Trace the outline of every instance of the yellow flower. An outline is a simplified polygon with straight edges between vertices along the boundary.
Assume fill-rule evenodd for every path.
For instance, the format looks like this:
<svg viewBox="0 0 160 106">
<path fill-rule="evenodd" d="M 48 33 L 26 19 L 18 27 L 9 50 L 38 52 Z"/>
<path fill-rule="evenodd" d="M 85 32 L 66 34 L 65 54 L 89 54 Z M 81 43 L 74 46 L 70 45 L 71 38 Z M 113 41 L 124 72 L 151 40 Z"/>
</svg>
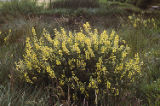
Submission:
<svg viewBox="0 0 160 106">
<path fill-rule="evenodd" d="M 127 51 L 123 51 L 122 54 L 122 59 L 124 59 L 127 55 L 128 54 Z"/>
<path fill-rule="evenodd" d="M 58 60 L 56 60 L 56 65 L 61 65 L 61 62 Z"/>
<path fill-rule="evenodd" d="M 32 33 L 35 37 L 36 36 L 36 32 L 34 27 L 32 27 Z"/>
<path fill-rule="evenodd" d="M 119 91 L 120 90 L 116 89 L 115 94 L 115 96 L 119 95 Z"/>
<path fill-rule="evenodd" d="M 110 89 L 111 88 L 111 84 L 108 80 L 107 82 L 107 88 Z"/>
<path fill-rule="evenodd" d="M 47 72 L 51 78 L 55 78 L 55 76 L 54 72 L 49 65 L 48 67 L 47 65 L 46 70 Z"/>
<path fill-rule="evenodd" d="M 114 41 L 114 47 L 117 49 L 119 45 L 119 37 L 120 36 L 116 35 Z"/>
<path fill-rule="evenodd" d="M 105 53 L 106 49 L 105 45 L 104 47 L 103 45 L 101 48 L 101 53 Z"/>
<path fill-rule="evenodd" d="M 69 54 L 69 51 L 66 46 L 66 42 L 64 40 L 62 43 L 62 48 L 65 53 Z"/>
<path fill-rule="evenodd" d="M 73 47 L 74 51 L 76 51 L 78 54 L 81 53 L 79 46 L 78 48 L 78 43 L 75 43 Z"/>
<path fill-rule="evenodd" d="M 24 75 L 26 82 L 31 83 L 33 83 L 30 79 L 27 73 L 25 71 Z"/>
<path fill-rule="evenodd" d="M 37 77 L 34 77 L 31 79 L 36 80 L 37 80 Z"/>
<path fill-rule="evenodd" d="M 88 51 L 85 51 L 85 54 L 86 60 L 90 60 L 90 56 Z"/>
<path fill-rule="evenodd" d="M 132 17 L 132 16 L 128 16 L 128 17 L 131 21 Z"/>
<path fill-rule="evenodd" d="M 30 61 L 25 61 L 26 63 L 27 68 L 30 70 L 32 70 L 32 65 Z"/>
<path fill-rule="evenodd" d="M 115 31 L 113 29 L 110 35 L 110 40 L 114 40 L 113 39 L 115 35 Z"/>
<path fill-rule="evenodd" d="M 86 24 L 83 25 L 85 31 L 89 34 L 91 29 L 89 23 L 87 21 Z"/>
<path fill-rule="evenodd" d="M 136 22 L 134 22 L 133 27 L 136 28 L 137 26 Z"/>
</svg>

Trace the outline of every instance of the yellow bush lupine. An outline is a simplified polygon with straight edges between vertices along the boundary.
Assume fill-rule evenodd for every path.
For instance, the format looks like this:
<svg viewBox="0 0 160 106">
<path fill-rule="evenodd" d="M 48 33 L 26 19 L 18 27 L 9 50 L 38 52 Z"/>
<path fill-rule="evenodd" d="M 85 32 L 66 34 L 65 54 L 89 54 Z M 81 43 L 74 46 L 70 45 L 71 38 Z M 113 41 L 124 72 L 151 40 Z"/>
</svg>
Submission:
<svg viewBox="0 0 160 106">
<path fill-rule="evenodd" d="M 73 93 L 71 94 L 74 99 L 78 98 L 75 92 L 81 92 L 86 98 L 91 96 L 90 89 L 96 91 L 97 96 L 102 86 L 103 93 L 104 91 L 107 94 L 116 96 L 120 94 L 120 89 L 123 89 L 123 85 L 128 85 L 135 81 L 135 76 L 138 77 L 141 73 L 141 64 L 138 53 L 133 59 L 128 58 L 128 56 L 130 49 L 123 39 L 122 41 L 114 30 L 110 34 L 105 30 L 100 34 L 97 29 L 92 30 L 88 22 L 82 27 L 79 32 L 72 33 L 71 31 L 67 32 L 64 28 L 60 28 L 60 31 L 54 29 L 55 38 L 50 37 L 52 36 L 44 29 L 43 32 L 43 36 L 39 40 L 36 36 L 36 32 L 34 28 L 32 28 L 33 37 L 26 37 L 26 43 L 25 52 L 22 60 L 16 63 L 16 69 L 23 74 L 23 78 L 30 83 L 36 83 L 36 81 L 43 81 L 45 77 L 50 81 L 54 81 L 61 86 L 65 88 L 69 86 Z M 129 18 L 132 19 L 132 17 Z"/>
<path fill-rule="evenodd" d="M 132 15 L 134 16 L 128 16 L 129 21 L 134 28 L 144 27 L 145 28 L 157 28 L 157 25 L 154 19 L 153 18 L 151 19 L 152 18 L 144 19 L 142 15 L 136 15 L 138 16 Z"/>
</svg>

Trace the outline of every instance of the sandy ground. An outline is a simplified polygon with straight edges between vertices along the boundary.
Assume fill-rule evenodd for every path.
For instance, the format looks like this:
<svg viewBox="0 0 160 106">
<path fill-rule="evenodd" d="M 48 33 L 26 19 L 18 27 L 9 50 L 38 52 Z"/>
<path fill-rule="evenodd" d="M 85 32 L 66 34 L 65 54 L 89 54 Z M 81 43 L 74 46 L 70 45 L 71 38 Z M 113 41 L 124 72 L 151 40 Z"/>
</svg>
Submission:
<svg viewBox="0 0 160 106">
<path fill-rule="evenodd" d="M 49 3 L 51 1 L 49 0 L 36 0 L 40 3 Z M 54 0 L 50 0 L 52 1 Z"/>
</svg>

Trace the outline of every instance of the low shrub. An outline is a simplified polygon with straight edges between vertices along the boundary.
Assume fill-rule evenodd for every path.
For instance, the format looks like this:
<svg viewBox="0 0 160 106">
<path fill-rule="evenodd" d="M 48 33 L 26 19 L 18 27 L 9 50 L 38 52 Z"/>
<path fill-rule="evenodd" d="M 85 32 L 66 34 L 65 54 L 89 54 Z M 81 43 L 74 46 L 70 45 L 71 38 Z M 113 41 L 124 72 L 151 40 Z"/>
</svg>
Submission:
<svg viewBox="0 0 160 106">
<path fill-rule="evenodd" d="M 159 44 L 160 39 L 159 38 L 159 27 L 157 19 L 153 18 L 144 17 L 146 16 L 144 14 L 134 15 L 136 14 L 129 16 L 128 15 L 128 19 L 127 22 L 125 18 L 125 20 L 127 23 L 122 25 L 122 27 L 117 31 L 119 31 L 119 35 L 123 37 L 122 38 L 126 40 L 128 44 L 132 49 L 132 53 L 143 53 L 149 50 L 150 52 L 150 48 L 153 48 L 153 46 L 158 46 Z"/>
<path fill-rule="evenodd" d="M 142 76 L 143 74 L 143 79 L 140 83 L 136 85 L 137 89 L 137 93 L 136 97 L 140 99 L 143 102 L 140 102 L 144 105 L 159 105 L 159 94 L 160 96 L 159 88 L 160 62 L 160 48 L 159 23 L 157 19 L 155 18 L 149 18 L 143 14 L 133 15 L 128 17 L 128 19 L 127 24 L 124 25 L 124 29 L 122 26 L 121 33 L 119 33 L 119 35 L 126 40 L 128 45 L 132 48 L 132 53 L 133 53 L 137 52 L 141 54 L 141 60 L 142 58 L 144 63 L 143 67 Z"/>
<path fill-rule="evenodd" d="M 57 29 L 54 29 L 54 33 L 55 37 L 51 36 L 44 28 L 43 35 L 39 40 L 36 36 L 36 32 L 34 28 L 32 28 L 33 36 L 31 37 L 27 37 L 26 40 L 25 52 L 22 59 L 16 63 L 16 68 L 19 73 L 22 80 L 32 84 L 39 85 L 43 83 L 47 84 L 51 84 L 55 87 L 58 86 L 63 89 L 64 94 L 64 98 L 73 101 L 81 100 L 80 101 L 86 100 L 90 100 L 90 104 L 102 104 L 106 105 L 105 102 L 99 102 L 102 101 L 107 101 L 108 104 L 116 103 L 120 102 L 120 98 L 125 95 L 126 92 L 130 92 L 129 88 L 141 77 L 141 64 L 139 56 L 137 53 L 133 59 L 128 57 L 130 49 L 126 43 L 113 31 L 109 35 L 105 29 L 102 33 L 99 33 L 97 29 L 92 30 L 89 23 L 85 23 L 79 32 L 68 32 L 61 28 L 60 27 L 61 31 L 57 31 Z"/>
<path fill-rule="evenodd" d="M 51 4 L 51 8 L 73 8 L 71 9 L 76 8 L 92 8 L 99 7 L 98 0 L 58 0 L 60 1 L 55 1 L 52 3 Z"/>
<path fill-rule="evenodd" d="M 148 4 L 149 6 L 151 2 L 152 4 L 153 0 L 135 0 L 135 2 L 136 6 L 141 7 L 139 8 L 146 9 L 148 6 Z"/>
<path fill-rule="evenodd" d="M 136 16 L 134 13 L 132 16 L 128 16 L 129 21 L 131 24 L 131 26 L 132 24 L 134 28 L 140 28 L 140 27 L 145 29 L 146 28 L 150 29 L 151 27 L 152 30 L 157 29 L 157 25 L 155 19 L 153 18 L 147 18 L 145 19 L 143 15 L 140 15 L 140 14 Z"/>
<path fill-rule="evenodd" d="M 156 105 L 156 106 L 160 105 L 160 79 L 156 79 L 158 80 L 151 82 L 153 83 L 145 83 L 141 84 L 140 89 L 139 87 L 139 92 L 142 92 L 139 94 L 143 101 L 142 100 L 143 104 L 148 105 Z"/>
</svg>

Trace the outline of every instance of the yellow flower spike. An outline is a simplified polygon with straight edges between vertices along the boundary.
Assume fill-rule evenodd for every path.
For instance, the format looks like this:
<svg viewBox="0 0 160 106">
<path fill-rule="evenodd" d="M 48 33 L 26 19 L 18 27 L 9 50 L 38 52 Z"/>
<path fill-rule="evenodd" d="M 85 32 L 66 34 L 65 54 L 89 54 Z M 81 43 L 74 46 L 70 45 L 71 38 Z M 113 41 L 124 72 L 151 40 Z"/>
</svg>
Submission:
<svg viewBox="0 0 160 106">
<path fill-rule="evenodd" d="M 8 41 L 9 37 L 10 36 L 8 36 L 4 38 L 5 43 Z"/>
<path fill-rule="evenodd" d="M 115 94 L 115 96 L 118 96 L 119 95 L 119 91 L 120 90 L 116 89 Z"/>
<path fill-rule="evenodd" d="M 37 77 L 34 77 L 31 79 L 36 80 L 37 80 Z"/>
<path fill-rule="evenodd" d="M 69 31 L 69 37 L 72 38 L 73 38 L 73 35 L 71 31 Z"/>
<path fill-rule="evenodd" d="M 36 49 L 39 50 L 41 48 L 38 43 L 34 43 Z"/>
<path fill-rule="evenodd" d="M 107 88 L 110 89 L 111 88 L 111 84 L 108 80 L 107 82 Z"/>
<path fill-rule="evenodd" d="M 140 60 L 139 62 L 139 54 L 137 54 L 139 53 L 135 54 L 135 59 L 137 64 L 139 64 Z"/>
<path fill-rule="evenodd" d="M 61 62 L 58 60 L 56 60 L 56 65 L 61 65 Z"/>
<path fill-rule="evenodd" d="M 124 66 L 123 63 L 120 63 L 120 65 L 117 65 L 115 71 L 122 71 Z"/>
<path fill-rule="evenodd" d="M 98 34 L 98 30 L 96 29 L 94 29 L 94 36 L 97 36 Z"/>
<path fill-rule="evenodd" d="M 64 40 L 62 43 L 62 48 L 65 53 L 69 54 L 69 51 L 66 46 L 66 42 Z"/>
<path fill-rule="evenodd" d="M 140 18 L 137 18 L 138 23 L 140 20 L 141 22 Z"/>
<path fill-rule="evenodd" d="M 115 53 L 116 53 L 117 49 L 116 47 L 113 47 L 112 52 Z"/>
<path fill-rule="evenodd" d="M 126 41 L 124 40 L 121 41 L 125 44 L 126 44 Z"/>
<path fill-rule="evenodd" d="M 54 44 L 54 41 L 52 39 L 50 34 L 45 34 L 45 38 L 47 39 L 49 43 Z"/>
<path fill-rule="evenodd" d="M 57 29 L 52 30 L 54 31 L 55 37 L 55 38 L 59 38 L 61 34 L 60 34 L 58 30 L 57 32 Z"/>
<path fill-rule="evenodd" d="M 87 24 L 83 24 L 83 27 L 86 32 L 90 35 L 91 31 L 90 33 L 91 28 L 88 22 L 85 23 Z"/>
<path fill-rule="evenodd" d="M 119 45 L 119 37 L 120 36 L 116 35 L 114 41 L 114 47 L 117 49 Z"/>
<path fill-rule="evenodd" d="M 105 45 L 104 47 L 103 45 L 101 48 L 101 53 L 105 53 L 106 49 Z"/>
<path fill-rule="evenodd" d="M 88 46 L 88 50 L 90 57 L 95 57 L 95 55 L 91 47 Z"/>
<path fill-rule="evenodd" d="M 101 70 L 101 64 L 100 63 L 96 63 L 97 70 Z"/>
<path fill-rule="evenodd" d="M 82 85 L 80 88 L 81 93 L 83 94 L 85 90 L 85 89 Z"/>
<path fill-rule="evenodd" d="M 35 37 L 36 36 L 36 32 L 34 27 L 32 27 L 32 33 Z"/>
<path fill-rule="evenodd" d="M 76 63 L 77 67 L 80 67 L 80 61 L 77 59 Z"/>
<path fill-rule="evenodd" d="M 98 63 L 99 62 L 101 64 L 103 64 L 102 57 L 99 57 Z"/>
<path fill-rule="evenodd" d="M 67 34 L 65 30 L 63 30 L 65 29 L 61 27 L 61 31 L 63 38 L 68 36 L 67 35 Z"/>
<path fill-rule="evenodd" d="M 121 45 L 119 49 L 119 51 L 121 51 L 126 47 L 123 45 Z"/>
<path fill-rule="evenodd" d="M 47 72 L 51 78 L 55 78 L 55 76 L 54 72 L 49 65 L 48 67 L 47 65 L 46 70 Z"/>
<path fill-rule="evenodd" d="M 127 51 L 123 51 L 122 54 L 122 59 L 124 59 L 127 55 L 128 54 Z"/>
<path fill-rule="evenodd" d="M 99 41 L 101 45 L 102 44 L 107 40 L 108 40 L 108 38 L 107 31 L 105 29 L 100 35 Z"/>
<path fill-rule="evenodd" d="M 91 42 L 90 38 L 86 38 L 85 40 L 85 44 L 89 47 L 91 47 Z"/>
<path fill-rule="evenodd" d="M 85 51 L 85 54 L 86 60 L 90 60 L 90 56 L 88 51 Z"/>
<path fill-rule="evenodd" d="M 96 62 L 97 71 L 103 71 L 102 68 L 102 66 L 103 62 L 102 57 L 99 57 L 97 64 Z"/>
<path fill-rule="evenodd" d="M 30 38 L 28 36 L 26 39 L 26 44 L 27 48 L 30 47 Z"/>
<path fill-rule="evenodd" d="M 113 66 L 115 64 L 116 56 L 112 53 L 110 57 L 110 58 L 112 61 Z"/>
<path fill-rule="evenodd" d="M 90 25 L 89 22 L 85 22 L 87 23 L 85 24 L 89 29 Z"/>
<path fill-rule="evenodd" d="M 107 70 L 106 66 L 105 68 L 104 66 L 102 69 L 103 72 L 106 72 Z"/>
<path fill-rule="evenodd" d="M 81 52 L 79 46 L 78 48 L 78 43 L 75 43 L 73 46 L 73 51 L 76 51 L 77 54 L 80 54 Z"/>
<path fill-rule="evenodd" d="M 47 46 L 41 46 L 41 51 L 43 59 L 43 60 L 47 60 L 47 58 L 49 58 L 53 51 L 53 49 Z"/>
<path fill-rule="evenodd" d="M 128 17 L 131 21 L 132 17 L 132 16 L 128 16 Z"/>
<path fill-rule="evenodd" d="M 136 28 L 137 26 L 136 22 L 134 22 L 133 27 Z"/>
<path fill-rule="evenodd" d="M 63 80 L 59 80 L 61 81 L 59 82 L 62 87 L 64 85 L 64 81 Z"/>
<path fill-rule="evenodd" d="M 9 33 L 13 32 L 11 31 L 13 30 L 9 29 Z"/>
<path fill-rule="evenodd" d="M 28 75 L 29 74 L 25 72 L 24 75 L 26 82 L 31 83 L 33 83 L 30 79 Z"/>
<path fill-rule="evenodd" d="M 53 43 L 54 47 L 59 47 L 60 42 L 56 39 L 57 40 L 52 41 L 55 43 Z"/>
<path fill-rule="evenodd" d="M 110 40 L 114 40 L 113 39 L 115 35 L 115 31 L 113 29 L 110 35 Z"/>
</svg>

